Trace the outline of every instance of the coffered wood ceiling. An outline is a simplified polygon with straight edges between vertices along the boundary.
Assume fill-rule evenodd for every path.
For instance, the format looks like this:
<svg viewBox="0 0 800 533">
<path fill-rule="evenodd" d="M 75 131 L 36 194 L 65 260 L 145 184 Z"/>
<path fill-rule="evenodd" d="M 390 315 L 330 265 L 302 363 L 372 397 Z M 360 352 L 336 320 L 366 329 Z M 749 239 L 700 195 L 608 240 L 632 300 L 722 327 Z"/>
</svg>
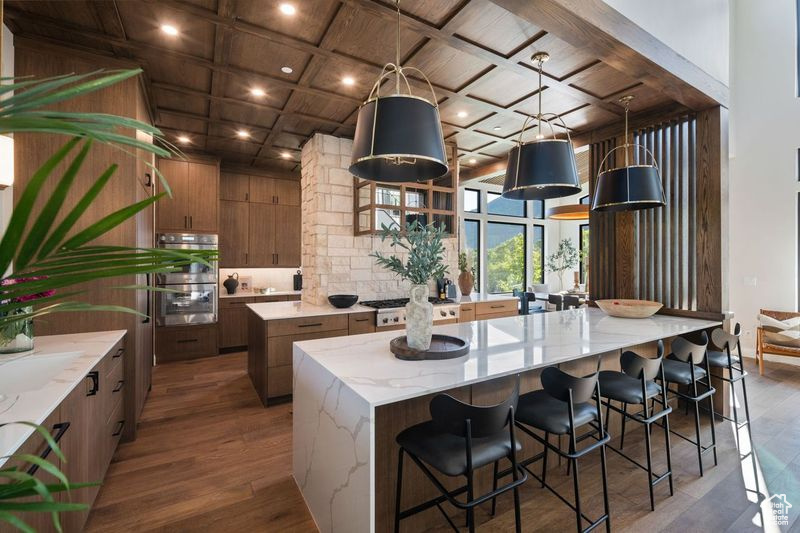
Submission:
<svg viewBox="0 0 800 533">
<path fill-rule="evenodd" d="M 6 1 L 5 20 L 16 36 L 47 43 L 74 47 L 134 62 L 144 68 L 144 82 L 156 125 L 174 140 L 184 134 L 193 140 L 189 148 L 214 154 L 231 164 L 299 172 L 300 146 L 314 132 L 352 137 L 358 109 L 384 64 L 394 59 L 396 13 L 392 4 L 376 0 L 265 0 Z M 586 27 L 575 26 L 578 38 L 572 38 L 560 13 L 542 16 L 546 26 L 559 29 L 561 38 L 537 25 L 527 3 L 504 0 L 402 0 L 401 63 L 422 69 L 432 81 L 439 103 L 446 142 L 457 145 L 461 164 L 468 169 L 501 163 L 519 135 L 526 115 L 537 111 L 537 73 L 529 57 L 541 49 L 552 55 L 544 67 L 543 111 L 560 113 L 573 135 L 620 121 L 623 109 L 615 102 L 622 94 L 635 94 L 632 112 L 677 105 L 709 105 L 702 97 L 693 101 L 679 92 L 662 90 L 660 79 L 621 72 L 618 50 L 593 46 L 581 33 Z M 283 1 L 293 4 L 298 11 L 289 17 L 278 9 Z M 180 34 L 172 38 L 158 29 L 163 23 L 176 27 Z M 428 86 L 414 79 L 415 93 L 425 95 Z M 249 94 L 257 86 L 267 93 L 261 98 Z M 237 129 L 250 132 L 248 139 L 237 138 Z M 351 76 L 356 82 L 348 87 L 341 80 Z M 281 72 L 284 66 L 291 67 L 292 73 Z"/>
</svg>

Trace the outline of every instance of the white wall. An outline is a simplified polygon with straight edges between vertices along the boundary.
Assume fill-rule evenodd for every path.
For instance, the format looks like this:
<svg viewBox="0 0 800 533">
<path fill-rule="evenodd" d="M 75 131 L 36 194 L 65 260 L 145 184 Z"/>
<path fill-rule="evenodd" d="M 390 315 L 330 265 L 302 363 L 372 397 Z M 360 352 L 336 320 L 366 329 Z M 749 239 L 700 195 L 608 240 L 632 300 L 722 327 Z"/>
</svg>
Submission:
<svg viewBox="0 0 800 533">
<path fill-rule="evenodd" d="M 2 25 L 2 56 L 0 59 L 0 75 L 4 78 L 14 76 L 14 60 L 13 35 L 5 25 Z M 10 217 L 13 206 L 13 186 L 0 191 L 0 233 L 4 230 Z"/>
<path fill-rule="evenodd" d="M 744 346 L 753 348 L 755 323 L 759 308 L 793 311 L 797 309 L 797 222 L 798 184 L 797 151 L 800 146 L 800 100 L 796 97 L 795 36 L 795 8 L 793 0 L 772 0 L 765 2 L 734 0 L 732 6 L 731 118 L 730 201 L 730 302 L 736 318 L 745 329 Z"/>
<path fill-rule="evenodd" d="M 729 24 L 730 0 L 603 0 L 609 5 L 681 55 L 723 83 L 729 85 Z M 772 4 L 773 0 L 764 1 L 748 0 L 753 9 L 759 9 L 764 4 Z M 784 3 L 778 0 L 777 4 Z"/>
</svg>

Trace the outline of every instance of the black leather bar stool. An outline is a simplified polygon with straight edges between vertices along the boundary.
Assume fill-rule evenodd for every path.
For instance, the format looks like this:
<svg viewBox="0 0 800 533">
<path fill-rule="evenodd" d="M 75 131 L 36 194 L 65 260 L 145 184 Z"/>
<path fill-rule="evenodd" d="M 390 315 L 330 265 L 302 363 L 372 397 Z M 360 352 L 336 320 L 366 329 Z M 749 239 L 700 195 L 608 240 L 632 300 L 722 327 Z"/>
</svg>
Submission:
<svg viewBox="0 0 800 533">
<path fill-rule="evenodd" d="M 606 530 L 610 532 L 609 508 L 605 446 L 609 439 L 602 418 L 597 374 L 582 378 L 572 376 L 553 366 L 542 370 L 541 379 L 543 389 L 527 393 L 520 397 L 516 420 L 519 428 L 544 446 L 544 451 L 520 463 L 534 478 L 576 512 L 577 532 L 590 531 L 605 521 Z M 604 515 L 594 520 L 582 513 L 579 485 L 578 458 L 600 448 L 604 503 Z M 547 459 L 549 449 L 568 460 L 572 471 L 575 496 L 574 505 L 546 483 Z M 569 436 L 569 450 L 565 452 L 549 441 L 550 434 Z M 542 459 L 542 473 L 540 477 L 529 469 L 529 464 Z M 578 449 L 577 443 L 590 436 L 596 440 L 582 449 Z M 577 434 L 578 430 L 588 425 L 588 430 L 581 435 Z M 543 437 L 534 432 L 534 429 L 545 432 Z M 583 529 L 583 520 L 590 524 Z M 594 396 L 595 404 L 590 402 Z"/>
<path fill-rule="evenodd" d="M 670 392 L 673 398 L 681 398 L 688 404 L 693 403 L 694 410 L 696 441 L 672 429 L 672 433 L 696 446 L 700 475 L 703 476 L 703 454 L 709 451 L 713 451 L 714 465 L 718 465 L 716 445 L 715 418 L 713 407 L 713 396 L 715 390 L 710 383 L 710 372 L 709 359 L 705 356 L 709 338 L 706 333 L 702 331 L 699 344 L 694 343 L 683 337 L 676 337 L 672 343 L 672 353 L 663 361 L 664 377 L 666 381 L 667 401 L 670 402 Z M 703 445 L 701 441 L 700 403 L 708 399 L 709 413 L 711 425 L 711 444 Z M 678 385 L 677 388 L 669 389 L 670 384 Z M 681 386 L 686 387 L 686 393 L 681 390 Z"/>
<path fill-rule="evenodd" d="M 400 520 L 436 506 L 454 530 L 459 530 L 441 506 L 446 500 L 457 508 L 466 510 L 468 530 L 473 533 L 475 526 L 474 510 L 476 506 L 494 499 L 503 493 L 513 489 L 517 533 L 521 531 L 518 487 L 527 480 L 527 472 L 517 463 L 516 454 L 521 448 L 515 437 L 515 412 L 519 396 L 519 381 L 513 392 L 503 403 L 488 407 L 474 406 L 460 401 L 446 394 L 440 394 L 433 398 L 430 404 L 431 420 L 410 427 L 398 434 L 396 441 L 400 446 L 398 463 L 395 520 L 395 533 L 399 532 Z M 405 510 L 401 509 L 403 460 L 406 453 L 439 491 L 442 495 Z M 475 469 L 494 464 L 495 479 L 493 491 L 478 497 L 474 493 L 473 476 Z M 429 467 L 449 477 L 466 477 L 466 485 L 454 490 L 448 490 L 437 478 Z M 498 462 L 506 458 L 511 464 L 512 481 L 497 489 Z M 455 498 L 466 492 L 466 499 L 462 502 Z"/>
<path fill-rule="evenodd" d="M 561 311 L 564 309 L 563 304 L 564 306 L 563 296 L 560 294 L 554 294 L 550 293 L 552 294 L 548 294 L 548 303 L 555 306 L 555 311 Z"/>
<path fill-rule="evenodd" d="M 631 351 L 625 351 L 620 358 L 621 371 L 600 371 L 599 376 L 599 387 L 607 409 L 606 420 L 608 424 L 609 411 L 614 410 L 622 415 L 622 436 L 624 433 L 626 420 L 630 420 L 643 425 L 646 443 L 646 466 L 622 452 L 624 441 L 621 437 L 619 450 L 609 444 L 607 447 L 648 473 L 648 482 L 651 510 L 655 510 L 653 487 L 665 479 L 669 479 L 670 495 L 674 494 L 671 460 L 669 421 L 668 416 L 672 410 L 667 401 L 665 389 L 654 382 L 658 376 L 664 383 L 663 366 L 663 342 L 658 341 L 657 357 L 653 359 L 641 356 Z M 652 466 L 651 425 L 663 419 L 667 466 L 667 470 L 661 474 L 654 474 Z M 641 406 L 641 410 L 629 414 L 628 405 Z M 623 404 L 622 409 L 612 404 L 612 399 Z M 660 404 L 660 409 L 654 412 L 656 403 Z M 649 402 L 654 399 L 652 410 Z"/>
<path fill-rule="evenodd" d="M 718 349 L 710 349 L 706 352 L 710 368 L 719 368 L 727 370 L 727 375 L 714 376 L 730 384 L 732 396 L 731 412 L 732 418 L 720 413 L 714 413 L 722 418 L 734 423 L 736 445 L 742 458 L 747 457 L 752 451 L 752 435 L 750 425 L 750 419 L 745 377 L 748 373 L 744 370 L 740 344 L 741 326 L 737 323 L 732 334 L 721 328 L 713 330 L 711 336 L 712 346 Z M 745 416 L 745 421 L 740 423 L 736 397 L 736 383 L 741 384 Z M 740 429 L 746 426 L 750 442 L 750 452 L 742 455 L 739 436 Z M 735 346 L 736 353 L 732 353 Z"/>
<path fill-rule="evenodd" d="M 579 308 L 581 306 L 580 297 L 573 295 L 563 295 L 563 305 L 564 309 Z"/>
</svg>

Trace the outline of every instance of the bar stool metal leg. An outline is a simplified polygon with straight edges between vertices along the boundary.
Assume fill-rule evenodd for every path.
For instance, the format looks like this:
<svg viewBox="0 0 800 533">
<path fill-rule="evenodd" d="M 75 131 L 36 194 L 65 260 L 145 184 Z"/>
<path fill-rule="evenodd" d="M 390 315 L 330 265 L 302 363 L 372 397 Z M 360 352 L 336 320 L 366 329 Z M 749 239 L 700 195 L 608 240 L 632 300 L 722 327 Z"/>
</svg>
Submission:
<svg viewBox="0 0 800 533">
<path fill-rule="evenodd" d="M 398 468 L 397 473 L 396 494 L 395 519 L 394 533 L 399 533 L 400 523 L 401 496 L 402 494 L 402 483 L 404 450 L 400 446 L 398 457 Z"/>
</svg>

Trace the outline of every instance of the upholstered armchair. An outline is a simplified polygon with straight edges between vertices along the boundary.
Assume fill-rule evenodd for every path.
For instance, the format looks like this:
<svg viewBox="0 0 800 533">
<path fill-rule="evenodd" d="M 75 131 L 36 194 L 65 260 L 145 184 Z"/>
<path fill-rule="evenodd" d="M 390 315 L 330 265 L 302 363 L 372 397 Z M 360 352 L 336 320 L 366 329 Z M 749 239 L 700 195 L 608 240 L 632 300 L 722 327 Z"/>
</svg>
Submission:
<svg viewBox="0 0 800 533">
<path fill-rule="evenodd" d="M 789 356 L 800 357 L 800 312 L 786 312 L 760 309 L 759 322 L 756 334 L 756 355 L 759 367 L 759 373 L 763 375 L 765 353 Z"/>
</svg>

